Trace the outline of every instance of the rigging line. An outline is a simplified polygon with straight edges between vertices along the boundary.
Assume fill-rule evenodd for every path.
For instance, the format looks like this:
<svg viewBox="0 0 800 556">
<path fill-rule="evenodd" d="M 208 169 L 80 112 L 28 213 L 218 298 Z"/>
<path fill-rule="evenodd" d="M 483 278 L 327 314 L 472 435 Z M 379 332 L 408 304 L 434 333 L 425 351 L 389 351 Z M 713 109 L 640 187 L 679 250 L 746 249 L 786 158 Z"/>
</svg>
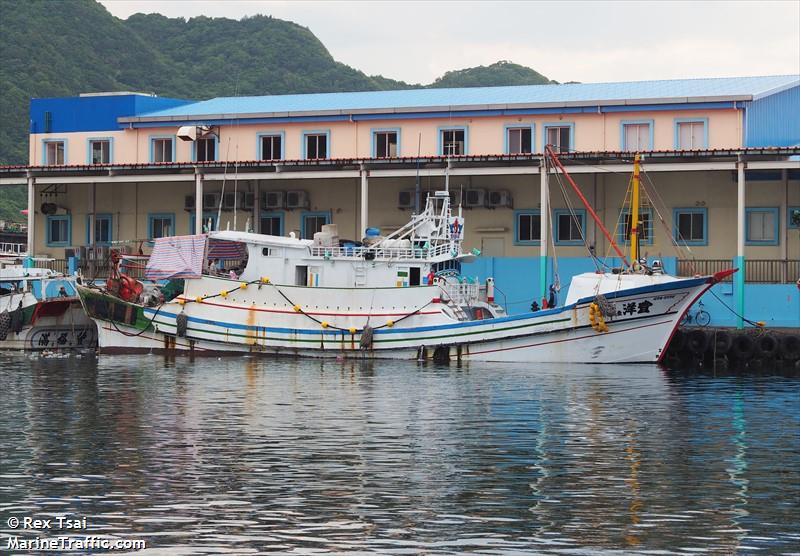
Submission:
<svg viewBox="0 0 800 556">
<path fill-rule="evenodd" d="M 230 152 L 231 139 L 229 136 L 227 147 L 224 168 L 222 184 L 218 209 L 216 231 L 220 231 L 221 217 L 222 204 L 224 197 L 225 188 L 227 175 L 228 164 Z M 202 231 L 198 232 L 202 234 Z"/>
</svg>

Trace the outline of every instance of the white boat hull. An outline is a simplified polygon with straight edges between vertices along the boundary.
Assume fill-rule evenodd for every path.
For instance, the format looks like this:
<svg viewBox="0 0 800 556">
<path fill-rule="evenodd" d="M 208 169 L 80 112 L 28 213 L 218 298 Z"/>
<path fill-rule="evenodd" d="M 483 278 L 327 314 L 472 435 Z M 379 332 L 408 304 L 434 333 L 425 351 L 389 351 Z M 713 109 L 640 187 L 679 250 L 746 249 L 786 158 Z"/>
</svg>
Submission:
<svg viewBox="0 0 800 556">
<path fill-rule="evenodd" d="M 368 349 L 360 349 L 361 332 L 366 318 L 352 314 L 332 315 L 306 303 L 304 312 L 293 311 L 288 299 L 306 292 L 341 304 L 345 293 L 316 288 L 266 286 L 259 292 L 243 292 L 239 300 L 228 297 L 200 303 L 168 303 L 159 309 L 143 308 L 142 313 L 151 326 L 135 325 L 97 318 L 100 351 L 154 351 L 208 353 L 257 353 L 312 357 L 375 358 L 495 361 L 599 363 L 656 362 L 662 357 L 671 336 L 686 311 L 716 280 L 712 277 L 677 280 L 604 294 L 612 308 L 606 321 L 608 331 L 598 331 L 589 320 L 589 306 L 596 298 L 587 297 L 565 307 L 515 316 L 460 322 L 446 316 L 440 307 L 421 303 L 431 295 L 427 288 L 413 288 L 418 299 L 405 307 L 416 307 L 419 311 L 399 317 L 401 321 L 388 327 L 393 315 L 370 313 L 369 319 L 376 327 L 372 344 Z M 189 320 L 184 337 L 177 334 L 176 316 L 184 311 Z M 390 311 L 394 288 L 381 293 L 385 310 Z M 321 326 L 321 318 L 330 318 L 335 325 Z M 274 293 L 281 288 L 281 301 L 277 302 Z"/>
</svg>

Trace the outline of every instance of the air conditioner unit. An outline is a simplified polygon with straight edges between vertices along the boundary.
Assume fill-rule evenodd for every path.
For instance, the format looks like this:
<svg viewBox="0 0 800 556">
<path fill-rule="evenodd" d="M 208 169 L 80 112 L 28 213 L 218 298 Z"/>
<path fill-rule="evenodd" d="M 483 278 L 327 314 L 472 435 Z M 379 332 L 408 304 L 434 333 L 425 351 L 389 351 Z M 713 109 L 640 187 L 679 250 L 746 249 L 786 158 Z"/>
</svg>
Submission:
<svg viewBox="0 0 800 556">
<path fill-rule="evenodd" d="M 310 205 L 310 201 L 308 193 L 305 191 L 298 190 L 294 191 L 286 191 L 286 209 L 307 209 Z"/>
<path fill-rule="evenodd" d="M 207 210 L 210 209 L 217 209 L 219 204 L 219 193 L 203 193 L 203 209 Z"/>
<path fill-rule="evenodd" d="M 238 192 L 227 192 L 224 193 L 222 205 L 223 210 L 227 210 L 242 209 L 242 193 Z"/>
<path fill-rule="evenodd" d="M 254 208 L 255 198 L 255 194 L 251 192 L 245 192 L 243 195 L 242 205 L 242 209 L 247 210 L 251 210 Z"/>
<path fill-rule="evenodd" d="M 184 210 L 189 211 L 191 211 L 195 209 L 195 197 L 192 195 L 187 195 L 184 199 Z"/>
<path fill-rule="evenodd" d="M 511 193 L 506 190 L 499 190 L 495 191 L 489 191 L 487 205 L 490 208 L 513 208 L 513 199 Z"/>
<path fill-rule="evenodd" d="M 262 209 L 266 210 L 283 209 L 284 207 L 284 203 L 285 195 L 283 191 L 266 191 L 261 193 L 262 203 Z"/>
<path fill-rule="evenodd" d="M 462 201 L 465 208 L 472 208 L 483 207 L 486 205 L 487 189 L 477 189 L 464 189 Z"/>
<path fill-rule="evenodd" d="M 398 195 L 398 209 L 415 209 L 415 190 L 401 190 Z"/>
</svg>

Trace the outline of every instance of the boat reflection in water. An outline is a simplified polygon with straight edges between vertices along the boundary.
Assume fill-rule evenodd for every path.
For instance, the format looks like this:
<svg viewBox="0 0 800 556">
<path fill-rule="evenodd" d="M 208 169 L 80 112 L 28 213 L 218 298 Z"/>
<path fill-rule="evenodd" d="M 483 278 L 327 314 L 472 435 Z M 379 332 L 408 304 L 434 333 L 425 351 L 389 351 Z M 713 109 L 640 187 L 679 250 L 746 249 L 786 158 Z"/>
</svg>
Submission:
<svg viewBox="0 0 800 556">
<path fill-rule="evenodd" d="M 0 435 L 3 463 L 0 511 L 4 516 L 58 511 L 86 516 L 96 533 L 146 539 L 149 546 L 179 553 L 346 551 L 445 554 L 474 551 L 558 553 L 663 550 L 728 554 L 754 547 L 770 553 L 791 552 L 800 538 L 796 516 L 800 507 L 800 382 L 784 377 L 686 377 L 649 366 L 480 364 L 446 367 L 399 362 L 185 358 L 132 357 L 33 360 L 0 355 L 0 378 L 6 386 L 0 411 L 10 433 Z"/>
</svg>

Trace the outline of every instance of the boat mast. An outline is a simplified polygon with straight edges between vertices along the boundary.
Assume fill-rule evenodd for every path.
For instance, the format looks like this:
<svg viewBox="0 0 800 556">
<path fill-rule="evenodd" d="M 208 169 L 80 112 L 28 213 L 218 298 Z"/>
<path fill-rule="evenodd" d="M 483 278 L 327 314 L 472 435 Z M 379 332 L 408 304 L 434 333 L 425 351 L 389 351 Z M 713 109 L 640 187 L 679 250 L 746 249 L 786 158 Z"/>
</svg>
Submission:
<svg viewBox="0 0 800 556">
<path fill-rule="evenodd" d="M 637 152 L 634 157 L 634 164 L 632 186 L 632 192 L 630 218 L 630 254 L 631 262 L 635 265 L 638 260 L 639 234 L 639 197 L 640 175 L 640 156 Z"/>
<path fill-rule="evenodd" d="M 545 154 L 550 157 L 554 164 L 561 172 L 565 177 L 583 204 L 586 209 L 609 242 L 612 247 L 619 256 L 626 267 L 631 268 L 625 255 L 613 238 L 596 213 L 567 171 L 550 145 L 545 145 Z"/>
</svg>

